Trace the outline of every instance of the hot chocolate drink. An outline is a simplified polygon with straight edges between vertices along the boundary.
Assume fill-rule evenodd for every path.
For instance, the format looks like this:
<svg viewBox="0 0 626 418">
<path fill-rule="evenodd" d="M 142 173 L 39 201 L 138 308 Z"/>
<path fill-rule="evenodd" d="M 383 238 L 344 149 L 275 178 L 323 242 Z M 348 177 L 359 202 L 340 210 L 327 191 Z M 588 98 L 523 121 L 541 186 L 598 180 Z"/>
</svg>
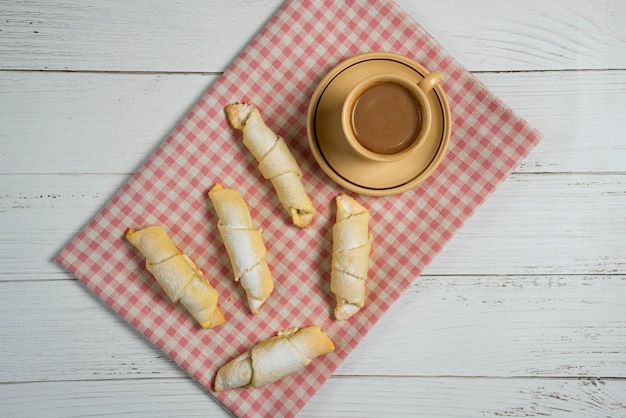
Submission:
<svg viewBox="0 0 626 418">
<path fill-rule="evenodd" d="M 357 141 L 364 147 L 376 153 L 383 154 L 394 154 L 408 148 L 417 138 L 421 128 L 422 120 L 422 113 L 418 102 L 411 91 L 398 83 L 390 82 L 382 82 L 374 85 L 363 92 L 356 100 L 352 110 L 352 128 Z"/>
</svg>

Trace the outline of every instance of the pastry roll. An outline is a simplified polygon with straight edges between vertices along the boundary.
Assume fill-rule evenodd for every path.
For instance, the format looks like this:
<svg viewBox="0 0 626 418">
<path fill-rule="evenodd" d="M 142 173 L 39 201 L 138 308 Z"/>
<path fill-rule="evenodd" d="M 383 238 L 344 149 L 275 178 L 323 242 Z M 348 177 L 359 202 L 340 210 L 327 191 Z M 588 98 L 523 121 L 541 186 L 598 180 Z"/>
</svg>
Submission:
<svg viewBox="0 0 626 418">
<path fill-rule="evenodd" d="M 231 262 L 235 281 L 240 282 L 246 293 L 249 307 L 251 312 L 256 315 L 261 305 L 266 301 L 273 289 L 273 279 L 267 263 L 265 259 L 266 249 L 259 229 L 256 229 L 247 206 L 240 194 L 236 190 L 223 188 L 220 184 L 216 184 L 208 193 L 218 217 L 218 227 Z"/>
<path fill-rule="evenodd" d="M 127 240 L 140 251 L 146 259 L 146 266 L 174 304 L 180 302 L 204 329 L 212 328 L 222 324 L 227 321 L 217 304 L 218 300 L 218 293 L 208 282 L 189 257 L 180 253 L 164 229 L 159 226 L 150 226 L 137 230 L 129 228 L 126 233 Z"/>
<path fill-rule="evenodd" d="M 337 211 L 335 224 L 333 228 L 333 245 L 330 288 L 336 299 L 336 306 L 334 310 L 334 317 L 339 320 L 344 320 L 350 317 L 364 306 L 366 283 L 371 245 L 371 236 L 368 232 L 368 222 L 369 214 L 367 210 L 354 199 L 346 195 L 341 195 L 336 198 Z"/>
<path fill-rule="evenodd" d="M 259 168 L 263 176 L 271 181 L 277 193 L 279 199 L 283 207 L 292 218 L 293 224 L 303 229 L 310 225 L 314 212 L 312 204 L 301 182 L 302 173 L 298 165 L 283 139 L 266 126 L 256 106 L 244 103 L 236 103 L 226 106 L 225 110 L 229 121 L 233 127 L 243 132 L 243 143 L 251 152 L 259 164 Z"/>
<path fill-rule="evenodd" d="M 217 375 L 214 386 L 215 391 L 222 391 L 243 386 L 249 387 L 257 387 L 269 384 L 287 375 L 302 369 L 318 356 L 332 352 L 335 348 L 334 344 L 326 334 L 321 330 L 320 326 L 311 326 L 302 329 L 294 328 L 280 332 L 276 336 L 258 343 L 250 350 L 240 355 L 219 369 Z"/>
</svg>

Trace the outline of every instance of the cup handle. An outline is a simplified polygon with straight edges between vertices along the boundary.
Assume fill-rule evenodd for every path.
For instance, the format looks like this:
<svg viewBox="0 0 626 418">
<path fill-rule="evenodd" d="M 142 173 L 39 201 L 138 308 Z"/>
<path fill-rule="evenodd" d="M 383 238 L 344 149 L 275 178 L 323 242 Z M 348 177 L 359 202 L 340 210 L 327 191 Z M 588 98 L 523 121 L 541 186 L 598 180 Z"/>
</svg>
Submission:
<svg viewBox="0 0 626 418">
<path fill-rule="evenodd" d="M 441 81 L 443 77 L 441 71 L 435 70 L 431 72 L 418 83 L 418 85 L 423 92 L 427 93 L 435 87 Z"/>
</svg>

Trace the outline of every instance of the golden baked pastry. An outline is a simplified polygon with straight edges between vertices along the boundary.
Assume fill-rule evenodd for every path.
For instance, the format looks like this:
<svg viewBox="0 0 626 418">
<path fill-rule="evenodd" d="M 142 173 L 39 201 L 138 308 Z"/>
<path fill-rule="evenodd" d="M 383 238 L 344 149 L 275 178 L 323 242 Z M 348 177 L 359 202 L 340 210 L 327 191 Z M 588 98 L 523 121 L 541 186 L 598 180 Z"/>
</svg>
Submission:
<svg viewBox="0 0 626 418">
<path fill-rule="evenodd" d="M 218 305 L 218 292 L 210 285 L 201 272 L 187 255 L 180 253 L 165 230 L 159 226 L 149 226 L 138 230 L 129 227 L 126 233 L 127 240 L 140 251 L 146 259 L 146 266 L 173 303 L 181 303 L 204 329 L 215 327 L 227 322 Z"/>
<path fill-rule="evenodd" d="M 334 310 L 334 317 L 339 320 L 344 320 L 352 316 L 364 306 L 367 274 L 369 265 L 369 256 L 371 248 L 371 236 L 368 231 L 369 211 L 351 197 L 342 194 L 336 198 L 337 211 L 336 216 L 336 222 L 333 228 L 333 248 L 331 266 L 331 279 L 330 288 L 336 297 L 336 306 Z"/>
<path fill-rule="evenodd" d="M 292 154 L 285 143 L 283 138 L 274 133 L 264 122 L 259 111 L 255 106 L 244 103 L 234 103 L 225 107 L 225 112 L 230 123 L 234 128 L 243 132 L 243 142 L 257 160 L 262 175 L 272 183 L 283 207 L 291 217 L 293 224 L 301 228 L 309 227 L 314 214 L 314 208 L 302 184 L 302 173 Z"/>
<path fill-rule="evenodd" d="M 222 391 L 243 386 L 248 387 L 257 387 L 269 384 L 287 375 L 302 369 L 317 357 L 332 352 L 335 348 L 334 344 L 326 334 L 322 331 L 320 326 L 312 326 L 301 329 L 294 328 L 279 332 L 278 335 L 258 343 L 250 350 L 240 355 L 219 369 L 214 386 L 215 391 Z"/>
<path fill-rule="evenodd" d="M 246 293 L 249 307 L 251 312 L 256 315 L 259 311 L 260 306 L 266 301 L 273 289 L 273 281 L 271 273 L 265 258 L 266 250 L 260 230 L 255 227 L 247 206 L 242 197 L 236 190 L 224 188 L 217 183 L 208 193 L 209 197 L 218 216 L 218 228 L 230 259 L 235 281 L 240 282 Z"/>
</svg>

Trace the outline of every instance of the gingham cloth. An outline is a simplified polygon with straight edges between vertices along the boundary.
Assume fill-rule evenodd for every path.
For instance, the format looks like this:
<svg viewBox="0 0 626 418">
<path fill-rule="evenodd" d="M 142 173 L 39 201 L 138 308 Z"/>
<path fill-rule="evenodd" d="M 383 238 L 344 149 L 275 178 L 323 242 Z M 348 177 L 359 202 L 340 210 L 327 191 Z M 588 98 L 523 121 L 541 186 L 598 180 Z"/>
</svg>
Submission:
<svg viewBox="0 0 626 418">
<path fill-rule="evenodd" d="M 295 0 L 286 2 L 153 154 L 94 219 L 63 249 L 56 260 L 185 370 L 212 395 L 237 416 L 294 416 L 383 314 L 515 166 L 539 141 L 540 135 L 485 88 L 406 13 L 390 0 L 318 1 Z M 318 82 L 334 65 L 353 55 L 373 51 L 395 52 L 418 61 L 430 70 L 439 69 L 445 77 L 442 86 L 450 102 L 453 124 L 448 153 L 434 174 L 416 189 L 391 197 L 354 196 L 370 210 L 373 245 L 365 308 L 345 323 L 333 321 L 334 298 L 329 290 L 332 226 L 334 222 L 334 198 L 343 191 L 321 171 L 307 145 L 306 114 L 309 100 Z M 220 304 L 229 322 L 212 330 L 201 330 L 183 308 L 172 304 L 145 268 L 145 259 L 123 239 L 126 228 L 162 224 L 182 252 L 190 256 L 220 294 Z M 281 208 L 271 184 L 263 179 L 252 156 L 242 145 L 241 134 L 230 127 L 224 115 L 223 106 L 241 99 L 258 105 L 269 127 L 284 137 L 305 174 L 303 181 L 317 211 L 312 226 L 306 230 L 295 228 Z M 306 369 L 265 387 L 212 393 L 212 384 L 218 368 L 259 341 L 285 329 L 320 324 L 336 344 L 336 351 L 313 361 Z M 242 290 L 232 279 L 230 263 L 216 226 L 217 217 L 206 194 L 217 181 L 242 193 L 264 237 L 275 282 L 274 292 L 257 317 L 249 313 Z"/>
</svg>

